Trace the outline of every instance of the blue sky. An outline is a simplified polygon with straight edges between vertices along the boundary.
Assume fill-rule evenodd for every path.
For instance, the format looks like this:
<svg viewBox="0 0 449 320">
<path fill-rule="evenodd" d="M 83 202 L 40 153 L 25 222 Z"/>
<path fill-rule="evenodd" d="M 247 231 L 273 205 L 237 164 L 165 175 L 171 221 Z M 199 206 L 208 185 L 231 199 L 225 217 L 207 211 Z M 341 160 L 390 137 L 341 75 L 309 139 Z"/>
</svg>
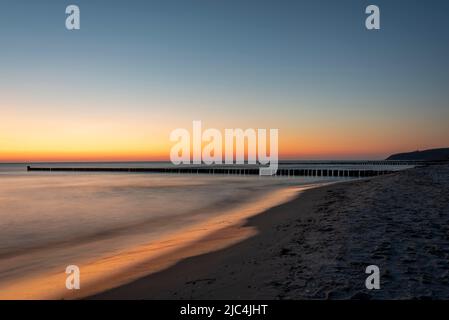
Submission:
<svg viewBox="0 0 449 320">
<path fill-rule="evenodd" d="M 64 122 L 71 117 L 79 120 L 82 129 L 82 115 L 88 112 L 99 118 L 106 112 L 112 115 L 110 121 L 137 121 L 132 118 L 147 119 L 148 126 L 165 120 L 167 128 L 187 125 L 196 119 L 204 119 L 211 126 L 240 127 L 277 127 L 284 130 L 287 141 L 285 154 L 309 157 L 340 157 L 347 151 L 347 157 L 382 157 L 390 152 L 449 144 L 448 112 L 449 64 L 449 1 L 355 1 L 251 1 L 247 0 L 121 1 L 42 1 L 0 0 L 1 75 L 0 80 L 1 108 L 13 122 L 42 112 L 55 115 L 55 122 Z M 65 7 L 70 4 L 79 5 L 81 12 L 81 31 L 65 30 Z M 381 31 L 365 30 L 365 7 L 370 4 L 379 5 L 381 12 Z M 355 144 L 360 142 L 345 137 L 356 134 L 363 136 L 372 144 L 372 152 L 363 145 L 357 154 Z M 325 135 L 332 140 L 334 130 L 336 142 L 343 149 L 326 152 Z M 374 132 L 381 130 L 395 135 L 395 129 L 402 131 L 395 141 L 384 141 L 386 137 Z M 293 151 L 291 139 L 308 141 Z M 310 148 L 312 143 L 321 145 L 322 153 Z M 14 135 L 10 132 L 0 131 L 5 139 Z"/>
</svg>

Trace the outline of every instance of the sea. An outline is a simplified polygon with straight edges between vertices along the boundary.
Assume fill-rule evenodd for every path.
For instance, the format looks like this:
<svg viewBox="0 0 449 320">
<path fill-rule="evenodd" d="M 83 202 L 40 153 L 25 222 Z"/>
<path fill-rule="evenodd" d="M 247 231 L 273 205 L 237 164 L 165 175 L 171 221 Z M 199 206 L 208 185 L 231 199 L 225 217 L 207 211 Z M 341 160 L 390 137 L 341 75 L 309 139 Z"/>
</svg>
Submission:
<svg viewBox="0 0 449 320">
<path fill-rule="evenodd" d="M 25 166 L 94 167 L 153 167 L 170 165 L 162 162 L 120 163 L 37 163 L 0 164 L 0 299 L 66 299 L 83 297 L 130 281 L 136 278 L 162 269 L 185 257 L 182 249 L 195 244 L 221 228 L 243 225 L 247 218 L 292 199 L 305 189 L 342 180 L 344 178 L 316 177 L 280 177 L 192 174 L 105 172 L 28 172 Z M 80 268 L 82 290 L 67 289 L 68 265 Z M 251 230 L 246 236 L 258 231 Z M 230 243 L 236 239 L 226 239 Z"/>
</svg>

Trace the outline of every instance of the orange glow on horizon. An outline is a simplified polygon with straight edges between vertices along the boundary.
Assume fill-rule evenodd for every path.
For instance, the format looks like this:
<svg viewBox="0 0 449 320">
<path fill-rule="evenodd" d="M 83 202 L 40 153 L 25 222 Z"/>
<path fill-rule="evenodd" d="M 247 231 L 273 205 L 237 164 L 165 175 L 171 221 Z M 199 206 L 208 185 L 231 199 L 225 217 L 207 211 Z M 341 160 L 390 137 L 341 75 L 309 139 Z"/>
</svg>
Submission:
<svg viewBox="0 0 449 320">
<path fill-rule="evenodd" d="M 22 143 L 18 143 L 19 147 L 13 148 L 15 144 L 0 143 L 0 162 L 89 162 L 152 161 L 170 161 L 170 148 L 176 143 L 169 140 L 166 134 L 155 136 L 159 140 L 153 141 L 145 134 L 137 138 L 132 134 L 120 137 L 99 137 L 89 139 L 85 136 L 83 140 L 71 139 L 67 141 L 67 148 L 63 142 L 64 137 L 49 139 L 43 141 L 38 139 L 31 139 Z M 400 143 L 393 141 L 385 142 L 381 140 L 365 138 L 365 143 L 357 140 L 361 138 L 349 138 L 335 136 L 331 139 L 326 136 L 307 136 L 302 139 L 294 135 L 280 135 L 279 142 L 279 160 L 294 159 L 298 160 L 343 159 L 382 159 L 393 153 L 412 151 L 417 149 L 413 143 Z M 438 143 L 434 145 L 426 145 L 425 148 L 435 148 L 445 146 Z M 6 144 L 9 149 L 2 149 Z M 247 159 L 247 151 L 244 158 Z M 223 144 L 223 153 L 225 148 Z"/>
<path fill-rule="evenodd" d="M 115 148 L 99 148 L 95 150 L 89 147 L 76 149 L 52 149 L 50 148 L 13 150 L 8 151 L 0 149 L 0 162 L 92 162 L 149 161 L 170 161 L 170 148 L 175 143 L 170 143 L 167 138 L 167 143 L 156 148 L 151 149 L 150 143 L 147 148 L 125 148 L 122 143 Z M 342 145 L 336 144 L 333 146 L 326 143 L 320 143 L 315 139 L 305 140 L 301 141 L 293 137 L 290 139 L 280 139 L 279 144 L 279 159 L 282 160 L 294 159 L 298 160 L 341 159 L 381 159 L 393 153 L 413 150 L 413 148 L 404 147 L 398 150 L 387 146 L 378 145 L 373 148 L 372 144 L 361 147 L 354 145 Z M 245 152 L 245 159 L 247 159 L 247 152 Z"/>
<path fill-rule="evenodd" d="M 191 131 L 192 120 L 185 120 L 186 116 L 172 117 L 166 114 L 139 115 L 126 113 L 110 114 L 106 116 L 95 114 L 84 115 L 78 114 L 68 115 L 64 112 L 59 114 L 45 111 L 35 114 L 21 113 L 12 107 L 2 114 L 2 124 L 0 128 L 0 162 L 34 162 L 155 161 L 169 161 L 171 147 L 176 143 L 169 141 L 169 134 L 174 129 L 180 127 Z M 333 119 L 300 123 L 285 120 L 267 123 L 267 121 L 237 119 L 235 124 L 233 118 L 219 120 L 215 118 L 204 122 L 203 129 L 218 128 L 222 133 L 225 128 L 264 128 L 269 129 L 272 124 L 274 128 L 279 128 L 279 159 L 382 159 L 393 153 L 443 147 L 447 147 L 447 127 L 437 126 L 419 126 L 413 122 L 403 122 L 396 124 L 367 123 L 352 121 L 345 123 Z M 420 134 L 413 134 L 417 128 L 422 128 Z"/>
</svg>

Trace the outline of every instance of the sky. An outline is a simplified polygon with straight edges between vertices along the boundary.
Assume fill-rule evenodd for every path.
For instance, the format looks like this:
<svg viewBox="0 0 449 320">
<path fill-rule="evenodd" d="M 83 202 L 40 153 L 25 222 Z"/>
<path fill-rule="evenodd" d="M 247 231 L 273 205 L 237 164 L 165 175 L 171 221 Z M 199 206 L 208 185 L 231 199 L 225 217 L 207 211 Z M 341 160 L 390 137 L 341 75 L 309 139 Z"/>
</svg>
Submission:
<svg viewBox="0 0 449 320">
<path fill-rule="evenodd" d="M 177 127 L 192 130 L 192 121 L 201 120 L 204 128 L 279 128 L 279 151 L 281 159 L 382 159 L 392 153 L 449 146 L 449 1 L 355 0 L 329 1 L 237 0 L 171 0 L 151 1 L 59 0 L 49 1 L 0 0 L 0 162 L 25 161 L 83 161 L 168 160 L 171 145 L 168 134 Z M 65 7 L 71 4 L 79 5 L 81 13 L 81 30 L 70 31 L 65 28 Z M 365 29 L 365 8 L 371 4 L 379 5 L 381 30 Z"/>
</svg>

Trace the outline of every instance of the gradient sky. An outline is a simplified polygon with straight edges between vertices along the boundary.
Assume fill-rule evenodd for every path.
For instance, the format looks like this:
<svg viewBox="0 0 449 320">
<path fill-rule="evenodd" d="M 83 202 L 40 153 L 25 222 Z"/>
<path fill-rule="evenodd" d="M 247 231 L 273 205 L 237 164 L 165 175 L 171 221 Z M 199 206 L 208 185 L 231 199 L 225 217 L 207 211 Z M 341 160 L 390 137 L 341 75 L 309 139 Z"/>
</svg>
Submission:
<svg viewBox="0 0 449 320">
<path fill-rule="evenodd" d="M 171 143 L 168 138 L 170 131 L 181 126 L 191 130 L 192 120 L 202 120 L 204 127 L 227 128 L 279 128 L 281 158 L 314 159 L 378 159 L 395 152 L 449 146 L 449 1 L 352 0 L 306 1 L 221 0 L 101 1 L 42 1 L 0 0 L 0 161 L 153 160 L 168 159 Z M 70 4 L 78 4 L 81 11 L 81 31 L 65 30 L 65 7 Z M 381 31 L 365 30 L 365 7 L 370 4 L 379 5 L 381 12 Z"/>
</svg>

